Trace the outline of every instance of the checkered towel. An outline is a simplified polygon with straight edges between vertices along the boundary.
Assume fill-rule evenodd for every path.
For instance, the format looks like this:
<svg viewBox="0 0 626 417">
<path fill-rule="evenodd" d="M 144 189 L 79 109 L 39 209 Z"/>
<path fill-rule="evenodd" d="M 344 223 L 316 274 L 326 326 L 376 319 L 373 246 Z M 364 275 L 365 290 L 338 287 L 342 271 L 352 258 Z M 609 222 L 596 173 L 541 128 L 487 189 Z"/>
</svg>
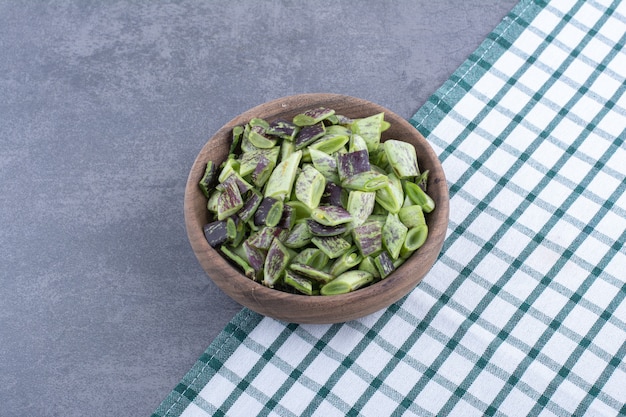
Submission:
<svg viewBox="0 0 626 417">
<path fill-rule="evenodd" d="M 390 308 L 356 321 L 334 325 L 296 325 L 265 318 L 245 309 L 234 318 L 156 411 L 154 416 L 425 416 L 626 415 L 626 196 L 626 49 L 626 2 L 557 0 L 549 2 L 521 1 L 487 39 L 409 121 L 427 137 L 442 161 L 450 185 L 451 207 L 449 231 L 439 260 L 415 290 Z"/>
</svg>

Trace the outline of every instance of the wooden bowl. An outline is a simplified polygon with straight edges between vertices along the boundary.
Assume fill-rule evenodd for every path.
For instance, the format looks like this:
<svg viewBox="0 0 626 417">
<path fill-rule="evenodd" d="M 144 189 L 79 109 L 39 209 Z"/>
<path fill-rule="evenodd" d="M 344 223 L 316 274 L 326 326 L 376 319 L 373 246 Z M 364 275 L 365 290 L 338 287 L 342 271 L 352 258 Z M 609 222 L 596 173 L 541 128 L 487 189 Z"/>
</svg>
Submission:
<svg viewBox="0 0 626 417">
<path fill-rule="evenodd" d="M 448 223 L 449 211 L 449 194 L 443 169 L 435 153 L 422 135 L 404 119 L 383 107 L 365 100 L 337 94 L 303 94 L 277 99 L 260 105 L 241 114 L 222 127 L 203 147 L 194 162 L 187 181 L 184 199 L 184 211 L 187 233 L 194 252 L 202 267 L 217 286 L 234 300 L 256 312 L 282 321 L 298 323 L 333 323 L 344 322 L 362 317 L 387 307 L 407 294 L 418 284 L 431 268 L 441 251 Z M 203 226 L 210 221 L 206 206 L 207 200 L 198 187 L 198 182 L 202 176 L 208 159 L 218 164 L 226 159 L 229 150 L 233 126 L 246 124 L 252 117 L 258 117 L 271 121 L 278 118 L 290 119 L 295 115 L 309 109 L 321 106 L 333 109 L 338 113 L 351 118 L 365 117 L 381 112 L 385 112 L 385 120 L 391 123 L 391 127 L 383 133 L 382 140 L 391 138 L 408 142 L 415 146 L 421 170 L 429 170 L 428 192 L 436 204 L 436 209 L 425 216 L 430 231 L 427 240 L 406 262 L 384 280 L 344 295 L 322 296 L 311 296 L 292 294 L 268 288 L 246 277 L 208 244 L 203 232 Z"/>
</svg>

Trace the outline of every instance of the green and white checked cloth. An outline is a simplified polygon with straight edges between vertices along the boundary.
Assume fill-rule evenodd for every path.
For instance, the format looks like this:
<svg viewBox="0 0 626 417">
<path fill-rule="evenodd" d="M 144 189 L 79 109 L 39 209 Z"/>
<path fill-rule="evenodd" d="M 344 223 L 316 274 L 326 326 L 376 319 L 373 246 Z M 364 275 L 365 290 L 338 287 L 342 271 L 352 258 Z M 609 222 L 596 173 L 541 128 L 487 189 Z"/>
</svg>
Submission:
<svg viewBox="0 0 626 417">
<path fill-rule="evenodd" d="M 234 318 L 157 410 L 154 416 L 478 416 L 482 415 L 605 416 L 626 415 L 626 144 L 626 2 L 557 0 L 548 2 L 523 0 L 411 120 L 432 144 L 441 159 L 449 181 L 451 200 L 450 224 L 442 254 L 430 273 L 411 294 L 385 310 L 356 321 L 338 325 L 300 325 L 278 322 L 244 309 Z"/>
</svg>

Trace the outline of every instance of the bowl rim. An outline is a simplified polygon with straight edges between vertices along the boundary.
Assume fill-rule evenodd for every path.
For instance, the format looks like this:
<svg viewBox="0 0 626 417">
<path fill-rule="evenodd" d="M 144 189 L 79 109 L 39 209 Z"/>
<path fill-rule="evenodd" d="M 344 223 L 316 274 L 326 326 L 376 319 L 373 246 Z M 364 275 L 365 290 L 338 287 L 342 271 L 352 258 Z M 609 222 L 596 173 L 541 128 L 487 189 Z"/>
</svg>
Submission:
<svg viewBox="0 0 626 417">
<path fill-rule="evenodd" d="M 362 317 L 382 309 L 394 303 L 410 292 L 422 279 L 432 267 L 442 248 L 449 218 L 449 192 L 443 169 L 433 149 L 417 129 L 406 120 L 390 110 L 378 104 L 359 98 L 334 93 L 307 93 L 287 96 L 268 101 L 250 108 L 232 119 L 212 135 L 204 144 L 194 160 L 187 179 L 184 196 L 184 217 L 187 234 L 196 257 L 211 280 L 224 292 L 240 304 L 260 314 L 280 320 L 299 323 L 328 323 L 343 322 Z M 429 236 L 422 248 L 430 248 L 428 254 L 433 250 L 436 254 L 419 276 L 408 276 L 403 267 L 421 261 L 426 250 L 419 250 L 407 261 L 386 278 L 371 285 L 346 294 L 327 296 L 312 296 L 288 293 L 267 287 L 246 277 L 206 241 L 198 214 L 191 202 L 191 196 L 201 192 L 198 186 L 198 167 L 202 165 L 202 173 L 217 140 L 215 139 L 225 134 L 230 135 L 234 126 L 246 123 L 253 117 L 261 117 L 270 119 L 276 115 L 265 115 L 271 108 L 276 113 L 280 113 L 292 107 L 303 108 L 302 101 L 312 104 L 306 106 L 319 106 L 323 103 L 332 109 L 332 103 L 347 101 L 357 106 L 363 106 L 373 109 L 372 114 L 382 111 L 385 115 L 385 120 L 393 119 L 392 124 L 402 123 L 402 129 L 410 128 L 415 138 L 428 154 L 427 159 L 435 162 L 437 185 L 442 193 L 435 210 L 431 214 L 433 218 L 430 222 L 439 225 L 438 230 L 429 230 Z M 263 305 L 260 300 L 275 299 L 277 303 L 292 301 L 298 303 L 303 311 L 301 314 L 285 313 L 278 310 L 276 305 Z M 336 312 L 336 318 L 319 317 L 330 308 L 337 309 L 337 305 L 346 307 Z M 234 273 L 224 278 L 208 271 L 218 267 L 222 273 L 231 269 Z M 386 293 L 393 288 L 394 296 L 381 302 L 381 293 Z M 206 254 L 213 255 L 210 260 L 218 265 L 207 265 Z M 420 150 L 418 157 L 424 158 L 424 153 Z M 233 291 L 242 293 L 233 295 Z"/>
</svg>

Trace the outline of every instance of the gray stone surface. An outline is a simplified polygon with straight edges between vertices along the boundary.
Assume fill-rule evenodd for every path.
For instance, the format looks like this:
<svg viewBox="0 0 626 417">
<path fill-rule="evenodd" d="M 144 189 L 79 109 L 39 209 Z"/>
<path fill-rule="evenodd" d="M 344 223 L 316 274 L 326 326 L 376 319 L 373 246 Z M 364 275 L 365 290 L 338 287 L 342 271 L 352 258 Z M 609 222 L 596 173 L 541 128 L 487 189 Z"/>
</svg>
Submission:
<svg viewBox="0 0 626 417">
<path fill-rule="evenodd" d="M 0 416 L 133 416 L 150 415 L 239 308 L 207 279 L 193 255 L 184 230 L 182 201 L 187 172 L 197 152 L 212 133 L 238 113 L 272 98 L 304 92 L 335 92 L 369 99 L 409 118 L 482 41 L 516 3 L 512 0 L 400 1 L 324 1 L 296 2 L 287 0 L 226 2 L 174 1 L 0 1 L 0 290 Z"/>
</svg>

